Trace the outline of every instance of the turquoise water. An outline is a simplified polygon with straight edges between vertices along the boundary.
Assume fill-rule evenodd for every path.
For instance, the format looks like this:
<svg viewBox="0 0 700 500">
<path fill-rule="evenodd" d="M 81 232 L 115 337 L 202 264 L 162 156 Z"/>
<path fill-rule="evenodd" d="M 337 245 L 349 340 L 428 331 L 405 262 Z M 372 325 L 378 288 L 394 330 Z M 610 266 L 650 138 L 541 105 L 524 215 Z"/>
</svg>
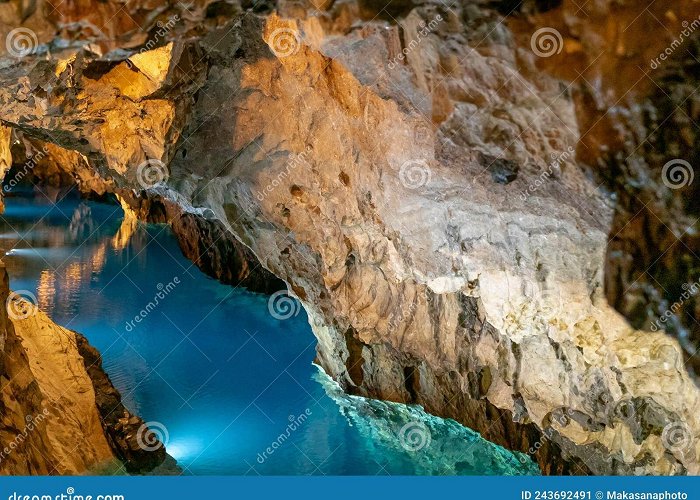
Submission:
<svg viewBox="0 0 700 500">
<path fill-rule="evenodd" d="M 36 296 L 37 305 L 58 323 L 82 333 L 103 353 L 104 367 L 129 408 L 154 425 L 185 474 L 537 474 L 533 462 L 486 441 L 455 422 L 426 415 L 420 408 L 347 396 L 313 364 L 316 343 L 302 308 L 290 319 L 278 320 L 269 314 L 267 297 L 222 285 L 207 277 L 183 257 L 168 226 L 124 222 L 121 207 L 85 201 L 70 196 L 55 204 L 37 195 L 7 198 L 5 212 L 0 218 L 0 244 L 14 290 L 27 290 Z"/>
</svg>

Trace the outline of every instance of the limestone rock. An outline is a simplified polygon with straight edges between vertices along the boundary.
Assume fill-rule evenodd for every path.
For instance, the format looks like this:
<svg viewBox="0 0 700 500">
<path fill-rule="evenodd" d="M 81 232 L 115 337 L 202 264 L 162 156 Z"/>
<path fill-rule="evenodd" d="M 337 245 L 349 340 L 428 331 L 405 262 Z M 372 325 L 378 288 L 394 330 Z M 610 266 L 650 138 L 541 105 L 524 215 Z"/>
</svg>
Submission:
<svg viewBox="0 0 700 500">
<path fill-rule="evenodd" d="M 135 440 L 143 421 L 129 413 L 121 403 L 121 398 L 102 369 L 98 354 L 81 335 L 56 325 L 32 303 L 9 290 L 7 274 L 3 266 L 0 270 L 0 299 L 4 307 L 0 308 L 0 324 L 3 328 L 0 346 L 0 434 L 2 440 L 0 471 L 4 474 L 64 474 L 113 473 L 125 470 L 129 472 L 146 472 L 159 465 L 166 458 L 163 446 L 148 450 L 138 446 Z M 129 426 L 120 428 L 116 421 L 126 414 Z"/>
<path fill-rule="evenodd" d="M 55 325 L 29 302 L 8 295 L 7 276 L 3 267 L 3 305 L 7 300 L 9 313 L 17 319 L 9 318 L 4 306 L 1 313 L 4 337 L 2 385 L 1 391 L 2 419 L 0 431 L 5 449 L 0 468 L 6 474 L 80 474 L 91 470 L 109 468 L 118 465 L 104 435 L 95 403 L 95 396 L 91 381 L 85 370 L 82 359 L 75 346 L 75 336 L 70 332 Z"/>
<path fill-rule="evenodd" d="M 29 56 L 0 72 L 0 120 L 25 142 L 38 146 L 47 143 L 73 153 L 73 160 L 51 162 L 86 190 L 116 192 L 134 210 L 161 205 L 169 222 L 183 216 L 204 219 L 229 232 L 268 270 L 285 281 L 305 306 L 318 341 L 318 362 L 348 392 L 382 399 L 420 403 L 430 412 L 454 418 L 499 444 L 532 454 L 546 473 L 698 474 L 699 391 L 686 370 L 678 342 L 665 334 L 635 330 L 607 303 L 604 292 L 607 240 L 613 220 L 613 202 L 584 171 L 576 153 L 581 134 L 575 101 L 556 79 L 537 71 L 534 54 L 518 47 L 496 11 L 470 3 L 450 9 L 440 3 L 396 6 L 402 29 L 383 20 L 363 21 L 373 2 L 340 2 L 320 13 L 289 5 L 287 16 L 244 14 L 201 35 L 174 39 L 154 50 L 100 56 L 85 47 L 68 48 L 44 59 Z M 207 253 L 188 245 L 193 259 Z"/>
</svg>

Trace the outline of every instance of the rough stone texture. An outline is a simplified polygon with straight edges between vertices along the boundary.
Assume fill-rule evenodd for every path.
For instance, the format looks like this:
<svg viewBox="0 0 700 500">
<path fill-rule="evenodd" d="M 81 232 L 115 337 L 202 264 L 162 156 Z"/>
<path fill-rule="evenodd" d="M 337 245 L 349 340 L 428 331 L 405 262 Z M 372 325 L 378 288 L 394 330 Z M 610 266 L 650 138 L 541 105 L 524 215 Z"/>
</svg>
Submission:
<svg viewBox="0 0 700 500">
<path fill-rule="evenodd" d="M 621 193 L 612 229 L 613 237 L 608 248 L 609 264 L 606 289 L 611 302 L 637 327 L 660 328 L 675 335 L 681 342 L 688 365 L 697 377 L 700 372 L 700 357 L 696 356 L 700 343 L 700 302 L 697 288 L 700 284 L 700 234 L 698 230 L 700 215 L 700 180 L 697 168 L 700 163 L 700 146 L 697 124 L 700 119 L 700 96 L 695 92 L 700 84 L 700 65 L 697 61 L 700 53 L 700 37 L 688 41 L 682 64 L 675 61 L 662 69 L 663 73 L 659 83 L 662 87 L 655 90 L 640 112 L 647 139 L 637 148 L 610 157 L 607 162 L 611 167 L 610 183 Z M 691 171 L 676 161 L 673 168 L 678 168 L 675 174 L 665 173 L 663 166 L 676 158 L 686 160 L 691 167 Z M 625 176 L 634 180 L 627 189 L 619 189 Z M 691 174 L 695 179 L 689 182 Z"/>
<path fill-rule="evenodd" d="M 510 23 L 521 43 L 526 46 L 537 29 L 554 28 L 561 34 L 563 42 L 561 52 L 537 60 L 537 67 L 566 81 L 576 103 L 577 120 L 582 131 L 577 150 L 577 160 L 586 163 L 599 183 L 614 193 L 616 200 L 614 220 L 609 233 L 605 287 L 608 300 L 638 329 L 660 328 L 680 339 L 687 366 L 696 379 L 700 369 L 700 359 L 696 354 L 700 345 L 700 305 L 696 295 L 683 298 L 688 289 L 694 289 L 700 277 L 700 242 L 698 231 L 700 183 L 692 170 L 682 167 L 672 174 L 664 171 L 664 164 L 675 159 L 686 160 L 693 170 L 700 164 L 697 135 L 700 112 L 700 98 L 695 91 L 698 87 L 700 4 L 691 0 L 680 0 L 662 3 L 650 2 L 642 11 L 636 2 L 588 2 L 583 5 L 571 0 L 563 0 L 557 9 L 539 9 L 528 6 L 529 15 L 515 14 Z"/>
<path fill-rule="evenodd" d="M 470 2 L 449 8 L 444 4 L 397 5 L 393 16 L 371 2 L 338 2 L 310 16 L 304 6 L 280 4 L 281 13 L 297 19 L 247 14 L 186 40 L 177 37 L 155 50 L 103 57 L 86 47 L 53 52 L 51 59 L 27 57 L 0 70 L 0 120 L 25 142 L 54 144 L 68 153 L 53 163 L 87 190 L 138 193 L 228 229 L 303 302 L 318 340 L 318 362 L 346 391 L 383 399 L 421 403 L 430 412 L 455 418 L 495 442 L 519 450 L 538 449 L 534 456 L 545 473 L 698 474 L 698 389 L 688 376 L 678 342 L 665 334 L 635 330 L 607 303 L 604 291 L 607 241 L 613 222 L 613 203 L 583 171 L 574 152 L 581 137 L 576 101 L 559 81 L 538 71 L 532 51 L 519 47 L 497 12 Z M 146 189 L 138 166 L 148 159 L 167 163 L 166 181 Z M 375 13 L 382 19 L 401 16 L 401 27 L 383 20 L 368 21 Z M 418 33 L 440 16 L 431 34 Z M 136 211 L 141 203 L 121 196 Z M 403 60 L 396 58 L 403 48 L 410 48 Z"/>
<path fill-rule="evenodd" d="M 316 381 L 322 386 L 327 396 L 337 404 L 339 411 L 364 438 L 369 445 L 378 447 L 377 454 L 381 449 L 392 448 L 398 455 L 405 454 L 410 460 L 414 475 L 474 474 L 481 472 L 500 475 L 537 474 L 539 469 L 525 454 L 512 453 L 482 439 L 479 435 L 450 419 L 443 419 L 427 414 L 417 405 L 406 405 L 350 395 L 320 370 L 315 376 Z"/>
<path fill-rule="evenodd" d="M 7 450 L 0 450 L 0 473 L 17 475 L 42 474 L 83 474 L 87 473 L 148 472 L 161 464 L 166 457 L 163 445 L 150 451 L 138 447 L 137 435 L 144 421 L 127 411 L 121 403 L 121 397 L 102 370 L 99 354 L 80 334 L 56 325 L 42 312 L 25 300 L 10 295 L 7 275 L 4 266 L 0 270 L 0 300 L 5 307 L 0 308 L 0 323 L 2 327 L 2 341 L 0 348 L 0 441 Z"/>
<path fill-rule="evenodd" d="M 103 428 L 111 448 L 123 464 L 127 472 L 134 473 L 148 472 L 162 464 L 166 457 L 165 446 L 161 443 L 152 444 L 152 449 L 146 449 L 141 445 L 144 441 L 142 428 L 145 424 L 141 418 L 130 413 L 123 404 L 120 393 L 114 388 L 109 378 L 102 368 L 102 362 L 99 352 L 80 334 L 72 332 L 75 336 L 77 351 L 83 359 L 83 363 L 93 386 L 95 397 L 95 403 L 99 413 Z M 147 442 L 151 447 L 150 436 Z"/>
<path fill-rule="evenodd" d="M 286 284 L 261 266 L 251 250 L 240 244 L 230 232 L 226 230 L 225 226 L 217 220 L 208 220 L 193 214 L 184 213 L 172 219 L 172 227 L 184 255 L 195 263 L 202 271 L 224 283 L 261 293 L 271 294 L 277 291 L 286 289 Z"/>
<path fill-rule="evenodd" d="M 90 471 L 119 468 L 105 437 L 95 403 L 95 393 L 75 344 L 76 339 L 73 333 L 54 324 L 42 313 L 38 312 L 24 319 L 10 320 L 3 306 L 0 310 L 4 340 L 0 398 L 0 433 L 2 445 L 10 450 L 0 461 L 0 473 L 5 474 L 80 474 Z M 2 291 L 0 297 L 4 306 L 9 293 L 7 275 L 3 267 L 0 273 Z M 13 300 L 8 307 L 12 310 L 21 312 L 32 306 L 22 300 Z"/>
</svg>

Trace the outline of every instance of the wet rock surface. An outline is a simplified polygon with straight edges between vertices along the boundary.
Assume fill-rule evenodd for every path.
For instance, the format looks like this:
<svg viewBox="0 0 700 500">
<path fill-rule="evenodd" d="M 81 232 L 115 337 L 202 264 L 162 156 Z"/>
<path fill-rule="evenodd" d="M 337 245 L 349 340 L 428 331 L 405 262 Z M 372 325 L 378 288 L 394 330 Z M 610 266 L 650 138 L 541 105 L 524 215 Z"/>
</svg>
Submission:
<svg viewBox="0 0 700 500">
<path fill-rule="evenodd" d="M 286 289 L 285 283 L 261 266 L 254 254 L 247 247 L 243 245 L 228 231 L 222 223 L 215 219 L 211 220 L 191 214 L 185 213 L 174 218 L 172 222 L 172 228 L 183 254 L 198 266 L 204 273 L 217 279 L 223 283 L 242 287 L 251 291 L 269 294 Z"/>
<path fill-rule="evenodd" d="M 0 151 L 21 166 L 30 152 L 48 151 L 33 171 L 70 176 L 84 192 L 117 193 L 128 211 L 172 222 L 185 254 L 217 278 L 270 291 L 267 278 L 244 272 L 258 264 L 284 281 L 305 306 L 318 341 L 318 363 L 348 392 L 387 400 L 419 403 L 432 413 L 454 418 L 496 443 L 532 454 L 545 473 L 698 474 L 698 391 L 685 366 L 689 354 L 676 339 L 635 318 L 631 325 L 610 304 L 632 318 L 657 300 L 638 293 L 630 303 L 628 292 L 637 272 L 668 239 L 661 233 L 646 239 L 649 216 L 636 226 L 620 222 L 637 208 L 629 193 L 636 173 L 647 174 L 654 166 L 628 171 L 630 161 L 612 177 L 605 167 L 615 157 L 600 155 L 614 147 L 637 147 L 647 140 L 595 142 L 609 131 L 592 126 L 613 107 L 616 85 L 603 78 L 600 96 L 568 88 L 554 69 L 530 50 L 530 15 L 563 16 L 573 7 L 566 1 L 560 5 L 537 3 L 520 6 L 509 25 L 502 22 L 506 1 L 494 8 L 477 2 L 394 5 L 393 14 L 372 2 L 341 2 L 321 6 L 277 4 L 278 14 L 241 13 L 246 6 L 198 4 L 186 12 L 165 3 L 157 15 L 162 22 L 176 14 L 180 20 L 147 51 L 119 25 L 106 34 L 51 52 L 4 60 L 0 72 L 0 119 L 7 128 Z M 562 39 L 567 57 L 582 57 L 601 44 L 569 13 Z M 651 274 L 668 276 L 679 287 L 693 269 L 691 264 L 663 263 Z M 696 210 L 676 193 L 665 200 L 659 219 Z M 640 123 L 602 120 L 624 137 Z M 615 58 L 606 57 L 591 69 L 609 77 Z M 677 149 L 661 134 L 650 139 L 675 154 Z M 599 17 L 618 7 L 596 1 Z M 647 194 L 662 185 L 642 178 Z M 595 176 L 602 176 L 618 197 L 603 189 Z M 625 56 L 635 40 L 627 40 L 617 57 Z M 667 130 L 650 115 L 644 124 Z M 694 139 L 681 134 L 688 148 Z"/>
<path fill-rule="evenodd" d="M 144 431 L 146 424 L 142 419 L 128 411 L 122 402 L 120 393 L 115 389 L 107 375 L 102 368 L 102 362 L 99 352 L 89 344 L 85 337 L 73 331 L 75 335 L 78 352 L 82 356 L 85 368 L 92 383 L 95 394 L 95 401 L 107 439 L 113 452 L 122 462 L 127 472 L 132 473 L 144 473 L 149 472 L 162 464 L 166 458 L 165 446 L 157 440 L 157 436 L 151 435 Z"/>
<path fill-rule="evenodd" d="M 464 474 L 466 470 L 472 473 L 475 465 L 488 474 L 512 475 L 517 474 L 538 474 L 536 466 L 526 455 L 510 453 L 491 444 L 484 444 L 477 434 L 450 420 L 441 419 L 425 413 L 422 409 L 415 405 L 403 405 L 372 399 L 349 395 L 325 374 L 320 371 L 314 377 L 323 387 L 327 395 L 335 401 L 341 414 L 371 442 L 381 446 L 391 446 L 409 453 L 417 475 Z"/>
<path fill-rule="evenodd" d="M 1 270 L 2 288 L 0 294 L 3 305 L 9 300 L 7 311 L 4 306 L 0 314 L 3 329 L 2 372 L 0 379 L 0 432 L 4 449 L 0 469 L 5 474 L 80 474 L 95 469 L 113 469 L 118 466 L 102 431 L 90 380 L 85 371 L 70 334 L 53 324 L 45 316 L 32 314 L 32 304 L 10 295 L 7 275 L 3 266 Z M 8 310 L 16 319 L 8 318 Z"/>
<path fill-rule="evenodd" d="M 0 473 L 16 475 L 41 475 L 100 473 L 145 473 L 159 466 L 166 457 L 164 447 L 156 440 L 151 451 L 138 444 L 143 438 L 143 421 L 124 408 L 120 396 L 102 369 L 99 354 L 81 335 L 56 325 L 32 303 L 9 290 L 7 272 L 1 267 L 0 300 L 8 306 L 1 308 L 0 317 L 3 333 L 0 354 L 0 433 L 3 445 Z"/>
</svg>

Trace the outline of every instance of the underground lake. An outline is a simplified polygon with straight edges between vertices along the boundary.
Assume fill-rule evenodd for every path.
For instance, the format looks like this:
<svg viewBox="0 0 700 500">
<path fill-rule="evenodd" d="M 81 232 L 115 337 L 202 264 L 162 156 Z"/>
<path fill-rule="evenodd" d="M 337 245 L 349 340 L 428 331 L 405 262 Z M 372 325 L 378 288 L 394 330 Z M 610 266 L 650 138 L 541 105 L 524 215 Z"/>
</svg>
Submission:
<svg viewBox="0 0 700 500">
<path fill-rule="evenodd" d="M 347 395 L 314 364 L 316 341 L 300 303 L 293 301 L 284 317 L 270 314 L 269 297 L 222 284 L 208 277 L 182 255 L 169 226 L 126 219 L 119 204 L 87 201 L 70 192 L 50 201 L 43 193 L 18 190 L 6 198 L 6 208 L 0 219 L 0 241 L 13 290 L 31 299 L 58 324 L 82 333 L 102 354 L 105 370 L 122 395 L 125 405 L 143 418 L 166 445 L 167 452 L 176 459 L 183 474 L 342 475 L 409 474 L 539 474 L 529 456 L 505 450 L 455 422 L 426 414 L 421 408 Z"/>
</svg>

